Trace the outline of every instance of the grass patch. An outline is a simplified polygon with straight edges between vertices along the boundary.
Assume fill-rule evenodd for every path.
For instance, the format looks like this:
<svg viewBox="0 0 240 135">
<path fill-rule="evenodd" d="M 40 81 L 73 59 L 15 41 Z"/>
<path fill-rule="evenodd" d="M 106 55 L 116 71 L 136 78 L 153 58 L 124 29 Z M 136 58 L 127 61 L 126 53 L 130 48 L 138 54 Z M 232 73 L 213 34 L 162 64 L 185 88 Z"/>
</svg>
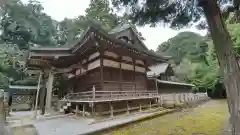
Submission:
<svg viewBox="0 0 240 135">
<path fill-rule="evenodd" d="M 226 101 L 221 100 L 217 100 L 215 101 L 211 101 L 196 108 L 191 109 L 187 109 L 187 111 L 185 112 L 177 112 L 172 114 L 159 117 L 151 120 L 145 121 L 127 126 L 119 129 L 115 129 L 115 131 L 111 131 L 101 134 L 104 135 L 190 135 L 194 134 L 217 135 L 221 135 L 226 121 L 228 120 L 228 111 Z"/>
</svg>

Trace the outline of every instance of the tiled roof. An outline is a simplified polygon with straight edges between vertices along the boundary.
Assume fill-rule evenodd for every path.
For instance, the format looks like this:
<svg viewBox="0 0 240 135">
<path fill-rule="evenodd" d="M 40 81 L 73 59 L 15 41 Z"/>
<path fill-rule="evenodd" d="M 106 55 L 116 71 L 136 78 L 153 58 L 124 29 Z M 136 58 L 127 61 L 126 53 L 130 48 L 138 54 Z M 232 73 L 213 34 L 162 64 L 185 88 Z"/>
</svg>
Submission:
<svg viewBox="0 0 240 135">
<path fill-rule="evenodd" d="M 158 76 L 162 73 L 165 73 L 169 65 L 168 63 L 162 63 L 155 65 L 148 68 L 152 71 L 147 72 L 147 76 L 149 77 L 154 76 Z"/>
<path fill-rule="evenodd" d="M 83 43 L 85 39 L 86 41 L 85 37 L 89 36 L 93 31 L 103 37 L 110 41 L 115 42 L 122 45 L 126 46 L 126 47 L 134 49 L 139 52 L 145 54 L 154 58 L 158 60 L 165 61 L 169 59 L 169 57 L 167 56 L 165 57 L 150 51 L 147 49 L 141 49 L 138 47 L 129 43 L 127 43 L 106 32 L 103 30 L 91 25 L 89 25 L 89 27 L 84 31 L 79 39 L 75 42 L 74 46 L 68 47 L 70 48 L 66 47 L 49 48 L 43 47 L 45 48 L 30 48 L 30 50 L 34 51 L 41 50 L 48 51 L 46 50 L 53 51 L 53 50 L 60 51 L 72 51 L 74 53 L 77 49 L 82 47 L 82 43 Z M 126 28 L 125 26 L 124 28 Z"/>
<path fill-rule="evenodd" d="M 120 32 L 129 28 L 132 28 L 133 26 L 129 24 L 122 24 L 124 25 L 119 25 L 114 28 L 107 33 L 112 34 Z"/>
<path fill-rule="evenodd" d="M 148 49 L 144 43 L 143 43 L 138 34 L 138 32 L 135 26 L 130 24 L 122 24 L 124 25 L 120 25 L 112 29 L 108 34 L 116 34 L 122 31 L 124 31 L 128 29 L 130 29 L 134 34 L 137 38 L 139 40 L 140 44 L 132 44 L 135 46 L 140 49 L 144 50 L 148 50 Z"/>
</svg>

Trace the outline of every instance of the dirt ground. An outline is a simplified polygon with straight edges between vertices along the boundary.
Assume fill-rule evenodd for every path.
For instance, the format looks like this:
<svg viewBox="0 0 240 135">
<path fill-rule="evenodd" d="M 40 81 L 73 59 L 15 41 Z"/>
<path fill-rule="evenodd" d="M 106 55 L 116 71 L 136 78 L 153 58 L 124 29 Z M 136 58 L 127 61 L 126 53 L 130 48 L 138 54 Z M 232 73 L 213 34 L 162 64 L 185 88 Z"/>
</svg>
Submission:
<svg viewBox="0 0 240 135">
<path fill-rule="evenodd" d="M 150 120 L 135 124 L 131 125 L 118 129 L 114 129 L 114 131 L 108 131 L 104 133 L 101 134 L 104 135 L 222 135 L 225 127 L 227 123 L 229 115 L 228 113 L 227 104 L 225 100 L 212 100 L 197 107 L 193 109 L 188 109 L 181 112 L 179 112 L 163 116 Z"/>
</svg>

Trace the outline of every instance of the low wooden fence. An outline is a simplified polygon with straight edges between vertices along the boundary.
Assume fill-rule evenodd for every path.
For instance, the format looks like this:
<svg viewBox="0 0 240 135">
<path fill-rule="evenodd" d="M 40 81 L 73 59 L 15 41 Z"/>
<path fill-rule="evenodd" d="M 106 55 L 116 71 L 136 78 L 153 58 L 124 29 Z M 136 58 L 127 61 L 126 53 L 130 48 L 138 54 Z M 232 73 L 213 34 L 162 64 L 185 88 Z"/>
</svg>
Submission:
<svg viewBox="0 0 240 135">
<path fill-rule="evenodd" d="M 93 101 L 110 100 L 123 100 L 137 98 L 137 99 L 146 98 L 150 98 L 157 97 L 158 95 L 156 91 L 86 91 L 88 92 L 70 93 L 63 98 L 62 100 L 70 100 L 87 101 Z"/>
</svg>

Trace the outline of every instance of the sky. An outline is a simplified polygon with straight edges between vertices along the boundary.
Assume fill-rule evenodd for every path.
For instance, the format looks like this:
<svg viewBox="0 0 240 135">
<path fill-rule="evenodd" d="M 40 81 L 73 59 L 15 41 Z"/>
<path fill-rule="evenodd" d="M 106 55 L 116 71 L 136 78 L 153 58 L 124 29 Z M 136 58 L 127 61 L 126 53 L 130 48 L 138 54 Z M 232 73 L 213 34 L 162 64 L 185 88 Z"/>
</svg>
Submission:
<svg viewBox="0 0 240 135">
<path fill-rule="evenodd" d="M 72 18 L 76 17 L 80 15 L 84 15 L 85 14 L 85 10 L 88 6 L 90 4 L 90 0 L 39 0 L 37 1 L 41 2 L 44 8 L 44 12 L 51 16 L 54 19 L 60 21 L 64 19 L 65 18 Z M 202 30 L 200 31 L 194 28 L 185 29 L 179 30 L 174 30 L 167 27 L 161 26 L 153 27 L 146 26 L 142 27 L 138 27 L 138 31 L 140 31 L 145 39 L 146 39 L 144 42 L 149 49 L 151 49 L 156 50 L 157 46 L 163 42 L 168 40 L 170 38 L 176 36 L 179 32 L 186 31 L 190 31 L 198 33 L 201 35 L 205 35 L 206 34 L 206 30 Z M 29 0 L 22 0 L 23 2 L 27 2 Z"/>
</svg>

